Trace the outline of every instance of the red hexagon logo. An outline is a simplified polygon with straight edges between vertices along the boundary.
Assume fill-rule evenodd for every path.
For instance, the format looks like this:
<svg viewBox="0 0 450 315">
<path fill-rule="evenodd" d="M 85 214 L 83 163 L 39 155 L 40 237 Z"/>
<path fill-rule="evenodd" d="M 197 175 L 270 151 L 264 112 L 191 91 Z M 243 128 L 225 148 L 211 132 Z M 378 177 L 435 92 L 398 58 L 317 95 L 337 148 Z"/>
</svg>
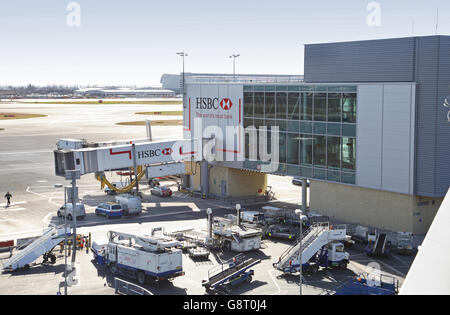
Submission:
<svg viewBox="0 0 450 315">
<path fill-rule="evenodd" d="M 166 148 L 161 151 L 163 155 L 168 155 L 172 154 L 173 150 L 170 148 Z"/>
<path fill-rule="evenodd" d="M 231 109 L 232 105 L 232 103 L 230 99 L 228 98 L 224 98 L 220 101 L 220 105 L 223 110 L 227 110 Z"/>
</svg>

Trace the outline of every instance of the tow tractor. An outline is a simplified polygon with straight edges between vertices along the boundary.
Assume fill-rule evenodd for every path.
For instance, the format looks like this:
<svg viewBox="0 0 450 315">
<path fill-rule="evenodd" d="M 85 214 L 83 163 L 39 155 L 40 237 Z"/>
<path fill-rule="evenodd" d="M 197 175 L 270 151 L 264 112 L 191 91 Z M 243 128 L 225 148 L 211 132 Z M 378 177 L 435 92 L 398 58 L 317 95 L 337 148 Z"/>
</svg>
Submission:
<svg viewBox="0 0 450 315">
<path fill-rule="evenodd" d="M 349 254 L 344 251 L 344 245 L 340 242 L 346 238 L 346 226 L 338 226 L 334 227 L 327 223 L 317 223 L 308 230 L 302 240 L 289 248 L 282 254 L 277 262 L 273 264 L 273 267 L 285 273 L 294 273 L 300 271 L 300 250 L 301 252 L 301 257 L 302 271 L 313 273 L 317 272 L 320 267 L 330 268 L 328 267 L 346 269 L 349 262 Z"/>
<path fill-rule="evenodd" d="M 149 280 L 169 280 L 184 275 L 182 267 L 182 250 L 178 248 L 182 245 L 179 242 L 164 236 L 146 235 L 142 236 L 112 231 L 108 231 L 108 245 L 100 245 L 94 242 L 92 247 L 92 251 L 97 264 L 108 266 L 113 275 L 120 273 L 138 280 L 139 284 L 143 285 Z"/>
<path fill-rule="evenodd" d="M 241 253 L 229 260 L 224 262 L 208 271 L 208 279 L 202 281 L 202 284 L 208 293 L 231 293 L 233 286 L 243 282 L 251 283 L 254 270 L 250 269 L 252 267 L 261 262 L 261 260 L 253 258 L 245 259 L 245 256 Z"/>
</svg>

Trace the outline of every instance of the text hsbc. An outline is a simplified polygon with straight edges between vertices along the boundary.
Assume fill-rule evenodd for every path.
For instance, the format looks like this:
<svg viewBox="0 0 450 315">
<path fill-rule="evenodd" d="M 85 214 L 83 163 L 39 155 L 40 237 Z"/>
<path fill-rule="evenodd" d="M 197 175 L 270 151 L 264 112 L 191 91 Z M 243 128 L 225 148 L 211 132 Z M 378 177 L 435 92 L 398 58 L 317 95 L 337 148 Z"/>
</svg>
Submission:
<svg viewBox="0 0 450 315">
<path fill-rule="evenodd" d="M 196 100 L 196 108 L 199 109 L 218 109 L 219 103 L 219 98 L 205 98 L 197 97 Z"/>
<path fill-rule="evenodd" d="M 139 151 L 137 152 L 138 158 L 139 159 L 145 158 L 149 158 L 162 155 L 161 154 L 161 150 L 159 149 L 154 149 L 156 150 L 151 150 Z"/>
</svg>

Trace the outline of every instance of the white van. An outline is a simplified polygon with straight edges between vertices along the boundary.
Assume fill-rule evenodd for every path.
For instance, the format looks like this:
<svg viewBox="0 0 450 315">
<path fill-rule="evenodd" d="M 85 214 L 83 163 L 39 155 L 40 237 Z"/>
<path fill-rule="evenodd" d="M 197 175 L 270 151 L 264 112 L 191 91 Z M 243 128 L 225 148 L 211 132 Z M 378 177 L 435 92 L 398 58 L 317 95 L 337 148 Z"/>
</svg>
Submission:
<svg viewBox="0 0 450 315">
<path fill-rule="evenodd" d="M 67 218 L 68 220 L 72 220 L 74 216 L 72 203 L 66 203 L 66 205 L 61 206 L 59 210 L 57 212 L 57 216 L 60 218 L 64 218 L 65 212 L 67 213 Z M 81 219 L 82 220 L 84 219 L 86 214 L 85 211 L 85 205 L 82 203 L 77 203 L 76 206 L 76 213 L 77 219 Z"/>
<path fill-rule="evenodd" d="M 142 209 L 142 204 L 141 199 L 140 197 L 129 194 L 122 194 L 115 197 L 115 201 L 119 204 L 120 204 L 122 208 L 125 215 L 137 215 L 141 213 Z"/>
</svg>

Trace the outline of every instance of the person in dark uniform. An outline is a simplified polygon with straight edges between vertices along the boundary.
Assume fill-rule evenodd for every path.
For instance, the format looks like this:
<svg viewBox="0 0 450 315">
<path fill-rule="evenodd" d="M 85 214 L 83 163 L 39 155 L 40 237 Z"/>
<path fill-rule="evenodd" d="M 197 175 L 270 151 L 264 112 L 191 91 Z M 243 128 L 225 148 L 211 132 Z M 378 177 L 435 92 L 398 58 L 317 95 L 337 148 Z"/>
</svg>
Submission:
<svg viewBox="0 0 450 315">
<path fill-rule="evenodd" d="M 4 198 L 8 199 L 7 200 L 7 207 L 11 206 L 10 205 L 10 200 L 12 197 L 12 196 L 9 191 L 5 194 Z"/>
</svg>

